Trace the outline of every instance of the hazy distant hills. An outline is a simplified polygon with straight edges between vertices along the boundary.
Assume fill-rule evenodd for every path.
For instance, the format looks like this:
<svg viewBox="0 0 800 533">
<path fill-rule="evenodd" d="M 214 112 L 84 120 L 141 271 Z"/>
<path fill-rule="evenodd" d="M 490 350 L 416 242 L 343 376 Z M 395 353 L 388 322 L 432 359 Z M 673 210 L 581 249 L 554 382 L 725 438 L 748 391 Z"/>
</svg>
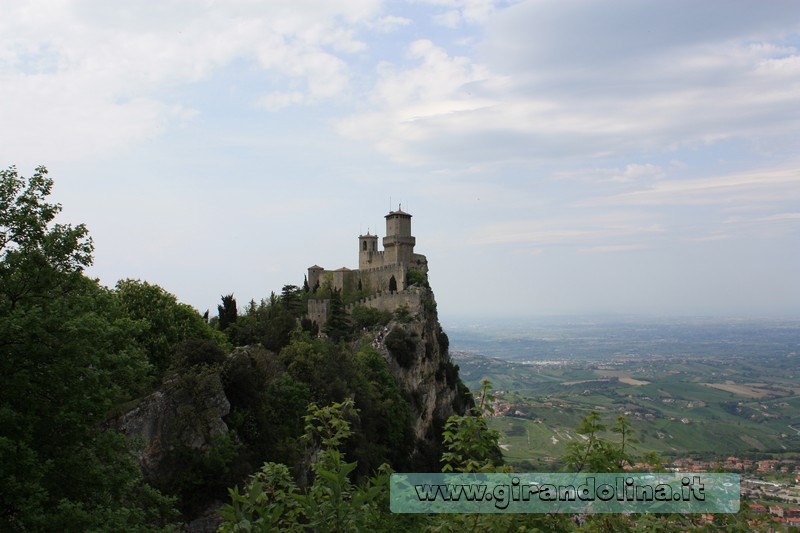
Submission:
<svg viewBox="0 0 800 533">
<path fill-rule="evenodd" d="M 631 355 L 688 356 L 789 356 L 800 353 L 800 320 L 669 319 L 653 320 L 606 320 L 566 317 L 559 319 L 510 323 L 496 322 L 461 322 L 445 325 L 453 350 L 474 353 L 514 361 L 560 359 L 602 360 L 610 357 Z"/>
</svg>

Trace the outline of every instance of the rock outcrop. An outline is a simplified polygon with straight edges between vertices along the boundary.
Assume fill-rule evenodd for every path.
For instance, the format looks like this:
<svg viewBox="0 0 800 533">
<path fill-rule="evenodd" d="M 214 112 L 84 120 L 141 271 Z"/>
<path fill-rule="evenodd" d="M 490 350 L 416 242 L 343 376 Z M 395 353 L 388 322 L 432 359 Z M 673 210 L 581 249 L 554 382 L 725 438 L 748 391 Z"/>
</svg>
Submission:
<svg viewBox="0 0 800 533">
<path fill-rule="evenodd" d="M 409 396 L 416 418 L 414 430 L 418 443 L 417 453 L 425 455 L 435 454 L 438 460 L 441 432 L 445 420 L 455 414 L 463 414 L 473 404 L 467 388 L 460 381 L 457 368 L 452 362 L 449 355 L 449 341 L 439 322 L 433 292 L 428 288 L 421 288 L 418 303 L 401 309 L 399 316 L 388 325 L 388 332 L 383 343 L 385 359 L 401 390 Z"/>
<path fill-rule="evenodd" d="M 189 373 L 173 375 L 165 380 L 159 390 L 143 398 L 136 407 L 116 420 L 116 429 L 129 437 L 143 442 L 144 446 L 139 453 L 139 462 L 145 476 L 149 479 L 158 479 L 170 474 L 169 465 L 162 464 L 165 457 L 178 447 L 204 451 L 211 448 L 216 437 L 227 434 L 228 428 L 222 418 L 229 413 L 230 403 L 225 395 L 219 373 L 194 369 Z"/>
</svg>

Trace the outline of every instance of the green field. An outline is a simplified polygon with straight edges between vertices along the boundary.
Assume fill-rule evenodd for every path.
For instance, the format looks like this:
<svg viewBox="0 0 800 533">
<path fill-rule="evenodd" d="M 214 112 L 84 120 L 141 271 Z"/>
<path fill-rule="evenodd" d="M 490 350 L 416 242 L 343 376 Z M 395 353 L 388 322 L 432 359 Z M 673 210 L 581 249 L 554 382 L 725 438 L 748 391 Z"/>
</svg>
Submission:
<svg viewBox="0 0 800 533">
<path fill-rule="evenodd" d="M 475 391 L 484 377 L 492 381 L 496 396 L 495 407 L 499 415 L 490 420 L 491 427 L 500 431 L 504 456 L 511 463 L 526 461 L 544 468 L 566 453 L 568 443 L 583 439 L 574 431 L 581 419 L 594 410 L 601 414 L 607 426 L 611 426 L 619 415 L 625 415 L 631 422 L 639 443 L 635 445 L 638 452 L 656 451 L 666 457 L 694 455 L 723 458 L 733 455 L 800 453 L 800 378 L 787 358 L 765 357 L 755 362 L 750 358 L 697 358 L 641 357 L 608 361 L 570 361 L 529 364 L 504 361 L 455 352 L 453 356 L 460 369 L 460 376 Z"/>
</svg>

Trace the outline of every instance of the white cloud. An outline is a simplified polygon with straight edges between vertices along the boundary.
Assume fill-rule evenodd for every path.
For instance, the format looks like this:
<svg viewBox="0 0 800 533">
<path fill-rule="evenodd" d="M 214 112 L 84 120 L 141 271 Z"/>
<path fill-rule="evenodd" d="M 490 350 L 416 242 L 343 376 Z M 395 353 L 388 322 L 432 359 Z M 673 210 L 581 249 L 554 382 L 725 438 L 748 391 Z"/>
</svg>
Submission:
<svg viewBox="0 0 800 533">
<path fill-rule="evenodd" d="M 505 2 L 497 2 L 493 0 L 421 0 L 421 3 L 435 6 L 444 9 L 433 16 L 434 22 L 449 28 L 457 28 L 465 24 L 471 24 L 482 23 L 492 14 L 496 11 L 498 5 L 507 3 Z"/>
<path fill-rule="evenodd" d="M 666 230 L 648 213 L 618 211 L 592 214 L 575 213 L 570 216 L 560 218 L 556 217 L 522 220 L 489 224 L 478 229 L 472 243 L 480 245 L 519 244 L 538 247 L 552 245 L 583 246 L 584 251 L 590 249 L 584 247 L 589 246 L 598 250 L 609 247 L 630 247 L 632 243 L 618 243 L 613 241 L 620 239 L 628 240 L 637 236 L 654 236 L 662 234 Z"/>
<path fill-rule="evenodd" d="M 377 19 L 377 20 L 369 25 L 370 28 L 381 33 L 390 33 L 402 27 L 407 26 L 413 23 L 411 19 L 404 17 L 392 15 L 388 15 Z"/>
<path fill-rule="evenodd" d="M 715 231 L 710 233 L 702 235 L 696 235 L 685 237 L 684 240 L 691 242 L 709 242 L 726 240 L 731 239 L 731 235 L 723 232 Z"/>
<path fill-rule="evenodd" d="M 399 160 L 411 162 L 425 158 L 406 150 L 408 142 L 422 144 L 432 141 L 432 137 L 441 134 L 436 125 L 441 119 L 446 127 L 455 127 L 464 119 L 468 121 L 471 112 L 493 105 L 493 101 L 477 97 L 470 92 L 473 85 L 487 80 L 490 76 L 484 68 L 473 63 L 467 57 L 451 56 L 442 48 L 435 45 L 430 40 L 417 40 L 408 47 L 408 56 L 417 62 L 416 66 L 405 70 L 384 62 L 378 68 L 378 79 L 373 92 L 373 110 L 351 116 L 338 122 L 338 130 L 347 137 L 375 141 L 377 148 Z M 475 127 L 471 124 L 464 125 L 468 128 Z"/>
<path fill-rule="evenodd" d="M 636 206 L 703 205 L 725 204 L 736 205 L 747 205 L 759 202 L 773 204 L 795 201 L 800 201 L 800 170 L 793 168 L 739 173 L 717 177 L 656 182 L 651 188 L 621 194 L 580 201 L 575 206 L 597 206 L 601 205 Z"/>
<path fill-rule="evenodd" d="M 269 111 L 278 111 L 289 106 L 302 103 L 305 99 L 304 93 L 297 91 L 292 92 L 275 92 L 264 95 L 258 102 L 260 106 Z"/>
<path fill-rule="evenodd" d="M 289 87 L 266 91 L 259 104 L 271 111 L 287 105 L 312 103 L 340 95 L 347 88 L 351 74 L 345 61 L 338 56 L 362 52 L 367 45 L 355 37 L 355 29 L 380 16 L 379 0 L 363 0 L 334 3 L 325 0 L 287 1 L 264 3 L 244 0 L 220 3 L 200 3 L 171 0 L 122 4 L 102 1 L 52 1 L 4 2 L 0 28 L 0 121 L 5 124 L 28 124 L 23 135 L 8 127 L 0 130 L 3 157 L 26 160 L 35 150 L 37 158 L 75 159 L 105 153 L 159 134 L 177 120 L 186 120 L 194 111 L 165 96 L 171 87 L 185 86 L 208 78 L 218 69 L 238 60 L 252 61 L 277 75 Z"/>
<path fill-rule="evenodd" d="M 379 70 L 371 106 L 341 122 L 341 132 L 358 139 L 371 139 L 379 149 L 400 161 L 473 164 L 513 160 L 532 161 L 621 157 L 627 159 L 642 151 L 653 153 L 700 147 L 726 140 L 746 139 L 757 142 L 792 134 L 800 129 L 800 52 L 781 40 L 799 31 L 800 13 L 792 3 L 736 2 L 735 6 L 690 2 L 629 2 L 620 0 L 606 3 L 539 1 L 522 2 L 511 7 L 478 9 L 487 26 L 474 55 L 456 57 L 439 42 L 419 41 L 410 49 L 418 64 L 407 66 L 383 64 Z M 443 15 L 453 26 L 464 9 Z M 456 3 L 443 0 L 434 4 L 455 9 Z"/>
<path fill-rule="evenodd" d="M 648 178 L 650 179 L 663 177 L 665 173 L 661 167 L 651 164 L 628 164 L 622 172 L 615 175 L 611 178 L 611 181 L 624 182 L 630 182 Z"/>
<path fill-rule="evenodd" d="M 734 233 L 740 238 L 744 236 L 751 236 L 761 240 L 786 238 L 797 241 L 797 237 L 800 232 L 800 212 L 780 212 L 769 214 L 761 214 L 757 216 L 742 217 L 744 216 L 729 217 L 721 222 L 729 233 Z"/>
<path fill-rule="evenodd" d="M 649 246 L 642 244 L 622 244 L 620 245 L 604 245 L 578 249 L 578 253 L 611 253 L 644 250 L 649 248 Z"/>
</svg>

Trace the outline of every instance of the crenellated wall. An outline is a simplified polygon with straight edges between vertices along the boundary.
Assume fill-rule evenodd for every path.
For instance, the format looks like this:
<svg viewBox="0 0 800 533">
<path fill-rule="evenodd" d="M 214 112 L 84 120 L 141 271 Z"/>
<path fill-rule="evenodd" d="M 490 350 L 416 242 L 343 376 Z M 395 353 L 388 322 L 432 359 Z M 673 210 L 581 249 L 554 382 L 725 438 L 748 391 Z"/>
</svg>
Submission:
<svg viewBox="0 0 800 533">
<path fill-rule="evenodd" d="M 374 292 L 380 292 L 382 291 L 389 292 L 390 288 L 390 280 L 394 276 L 397 290 L 401 290 L 405 288 L 406 273 L 407 269 L 406 265 L 400 264 L 393 264 L 367 270 L 359 270 L 359 274 L 362 288 Z"/>
<path fill-rule="evenodd" d="M 421 305 L 422 297 L 420 289 L 414 288 L 393 293 L 383 292 L 371 295 L 346 306 L 345 309 L 348 314 L 352 312 L 353 308 L 360 305 L 363 306 L 391 312 L 402 306 L 406 306 L 410 309 L 416 309 Z"/>
</svg>

